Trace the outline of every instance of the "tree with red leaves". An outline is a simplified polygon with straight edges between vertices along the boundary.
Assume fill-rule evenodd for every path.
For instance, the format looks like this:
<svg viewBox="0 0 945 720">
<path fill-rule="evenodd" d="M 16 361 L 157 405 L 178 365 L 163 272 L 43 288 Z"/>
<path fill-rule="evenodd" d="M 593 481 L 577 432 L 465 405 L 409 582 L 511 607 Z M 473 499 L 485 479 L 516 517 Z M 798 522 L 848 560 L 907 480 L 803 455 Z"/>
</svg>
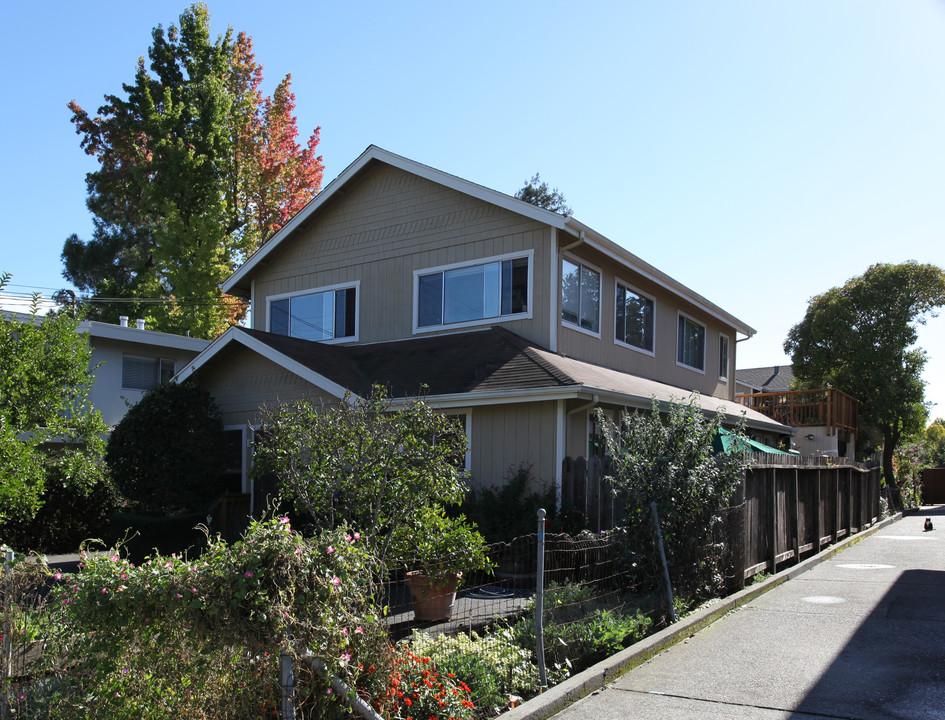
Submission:
<svg viewBox="0 0 945 720">
<path fill-rule="evenodd" d="M 201 2 L 188 8 L 166 32 L 160 25 L 153 30 L 148 67 L 140 57 L 133 83 L 123 85 L 124 96 L 108 95 L 94 118 L 73 100 L 69 105 L 82 148 L 99 162 L 99 168 L 87 175 L 88 207 L 94 217 L 94 235 L 87 241 L 71 235 L 63 247 L 64 276 L 88 297 L 96 317 L 110 322 L 123 315 L 146 319 L 150 328 L 208 338 L 215 337 L 246 310 L 239 300 L 222 296 L 217 287 L 231 272 L 319 192 L 323 174 L 322 158 L 316 154 L 320 128 L 300 145 L 290 74 L 280 82 L 271 98 L 262 94 L 262 67 L 256 60 L 250 35 L 228 31 L 212 41 L 209 12 Z"/>
</svg>

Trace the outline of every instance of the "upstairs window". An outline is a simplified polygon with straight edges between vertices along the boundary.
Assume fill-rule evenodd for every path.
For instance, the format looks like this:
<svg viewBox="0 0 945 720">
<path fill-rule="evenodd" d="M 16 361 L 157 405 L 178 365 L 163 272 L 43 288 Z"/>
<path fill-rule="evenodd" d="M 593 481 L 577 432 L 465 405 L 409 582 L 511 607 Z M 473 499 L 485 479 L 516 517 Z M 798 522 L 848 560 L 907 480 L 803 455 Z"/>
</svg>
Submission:
<svg viewBox="0 0 945 720">
<path fill-rule="evenodd" d="M 529 288 L 529 257 L 525 256 L 427 271 L 422 271 L 416 274 L 417 318 L 417 327 L 427 327 L 475 323 L 483 320 L 524 314 L 528 312 Z"/>
<path fill-rule="evenodd" d="M 175 364 L 173 359 L 123 355 L 122 362 L 122 388 L 145 391 L 175 376 Z"/>
<path fill-rule="evenodd" d="M 356 334 L 357 300 L 357 287 L 345 287 L 294 295 L 275 299 L 270 301 L 269 331 L 273 333 L 313 341 L 323 341 L 346 338 L 354 338 Z"/>
<path fill-rule="evenodd" d="M 622 343 L 651 354 L 654 352 L 654 300 L 643 295 L 618 282 L 616 286 L 615 331 L 615 339 Z"/>
<path fill-rule="evenodd" d="M 719 376 L 720 380 L 728 381 L 729 369 L 729 337 L 720 334 L 719 351 Z"/>
<path fill-rule="evenodd" d="M 562 321 L 598 335 L 600 331 L 600 272 L 584 265 L 565 259 L 562 262 Z"/>
<path fill-rule="evenodd" d="M 705 372 L 705 337 L 706 331 L 705 326 L 683 315 L 679 315 L 678 322 L 677 351 L 677 363 L 701 372 Z"/>
</svg>

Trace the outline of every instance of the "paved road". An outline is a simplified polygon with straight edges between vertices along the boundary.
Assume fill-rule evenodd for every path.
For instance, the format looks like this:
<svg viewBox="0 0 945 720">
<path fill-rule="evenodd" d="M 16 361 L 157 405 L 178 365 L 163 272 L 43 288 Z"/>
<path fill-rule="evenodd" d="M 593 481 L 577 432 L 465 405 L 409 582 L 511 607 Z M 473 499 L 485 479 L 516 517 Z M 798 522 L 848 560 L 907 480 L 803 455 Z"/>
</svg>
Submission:
<svg viewBox="0 0 945 720">
<path fill-rule="evenodd" d="M 903 518 L 743 606 L 685 640 L 673 646 L 603 688 L 555 715 L 556 720 L 600 719 L 667 720 L 723 719 L 792 720 L 842 719 L 847 720 L 945 720 L 945 506 Z M 931 517 L 936 527 L 931 533 L 923 531 L 924 518 Z"/>
</svg>

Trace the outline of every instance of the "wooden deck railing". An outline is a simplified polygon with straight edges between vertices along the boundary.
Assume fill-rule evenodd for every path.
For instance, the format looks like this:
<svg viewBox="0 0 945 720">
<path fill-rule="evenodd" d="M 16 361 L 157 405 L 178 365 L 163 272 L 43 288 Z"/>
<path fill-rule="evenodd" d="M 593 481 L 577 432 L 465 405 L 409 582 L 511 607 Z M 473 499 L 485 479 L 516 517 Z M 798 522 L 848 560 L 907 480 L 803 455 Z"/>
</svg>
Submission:
<svg viewBox="0 0 945 720">
<path fill-rule="evenodd" d="M 815 390 L 787 391 L 784 392 L 745 394 L 735 396 L 736 401 L 777 421 L 792 427 L 817 426 L 826 426 L 831 436 L 839 429 L 856 432 L 857 426 L 858 402 L 852 397 L 834 388 Z"/>
</svg>

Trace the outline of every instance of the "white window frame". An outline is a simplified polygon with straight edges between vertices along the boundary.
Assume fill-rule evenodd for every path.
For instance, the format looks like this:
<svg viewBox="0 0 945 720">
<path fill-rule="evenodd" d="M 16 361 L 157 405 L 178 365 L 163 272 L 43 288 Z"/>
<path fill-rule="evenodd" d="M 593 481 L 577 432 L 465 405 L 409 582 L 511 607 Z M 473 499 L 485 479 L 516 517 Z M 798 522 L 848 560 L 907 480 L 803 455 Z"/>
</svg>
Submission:
<svg viewBox="0 0 945 720">
<path fill-rule="evenodd" d="M 677 316 L 676 331 L 676 365 L 704 375 L 705 373 L 707 346 L 707 328 L 705 324 L 699 321 L 683 312 L 679 312 Z M 684 319 L 701 328 L 703 337 L 702 346 L 702 368 L 690 365 L 680 360 L 680 356 L 686 354 L 681 352 L 679 337 L 679 322 Z"/>
<path fill-rule="evenodd" d="M 272 302 L 289 299 L 291 304 L 291 298 L 333 292 L 340 290 L 355 289 L 355 313 L 354 336 L 336 337 L 324 340 L 312 341 L 327 344 L 349 343 L 358 341 L 360 330 L 360 302 L 361 298 L 360 281 L 343 283 L 291 292 L 271 295 L 266 298 L 266 331 L 271 332 Z M 291 334 L 286 337 L 295 337 Z"/>
<path fill-rule="evenodd" d="M 654 358 L 657 343 L 656 338 L 656 315 L 657 301 L 653 296 L 640 290 L 632 284 L 616 278 L 614 284 L 614 343 L 618 346 L 629 349 Z M 618 295 L 618 286 L 622 286 L 638 295 L 651 301 L 653 305 L 652 330 L 653 342 L 653 350 L 648 350 L 631 344 L 617 338 L 617 330 L 616 326 Z"/>
<path fill-rule="evenodd" d="M 601 268 L 569 254 L 564 254 L 559 263 L 559 272 L 558 295 L 560 302 L 559 316 L 561 325 L 596 338 L 601 339 L 602 319 L 604 273 Z M 597 313 L 597 333 L 580 325 L 580 311 L 577 324 L 563 318 L 564 306 L 563 284 L 565 276 L 563 266 L 564 261 L 577 265 L 579 269 L 586 268 L 597 273 L 599 278 L 599 295 Z"/>
<path fill-rule="evenodd" d="M 473 411 L 473 407 L 460 407 L 458 408 L 445 408 L 440 411 L 448 417 L 453 417 L 463 415 L 465 416 L 465 422 L 464 433 L 467 441 L 464 462 L 464 473 L 468 476 L 471 472 L 472 419 Z"/>
<path fill-rule="evenodd" d="M 729 367 L 731 363 L 731 356 L 730 354 L 732 345 L 728 336 L 720 332 L 719 339 L 719 380 L 727 383 L 729 378 Z M 722 350 L 723 344 L 725 347 L 725 358 L 726 362 L 723 368 L 722 364 Z"/>
<path fill-rule="evenodd" d="M 531 319 L 533 315 L 533 298 L 534 248 L 525 251 L 509 253 L 467 261 L 413 270 L 412 333 L 417 334 L 441 331 L 445 329 L 456 329 L 488 325 L 516 320 Z M 523 258 L 528 260 L 526 311 L 518 313 L 490 317 L 454 323 L 444 323 L 419 326 L 420 277 L 470 267 L 480 266 Z"/>
</svg>

